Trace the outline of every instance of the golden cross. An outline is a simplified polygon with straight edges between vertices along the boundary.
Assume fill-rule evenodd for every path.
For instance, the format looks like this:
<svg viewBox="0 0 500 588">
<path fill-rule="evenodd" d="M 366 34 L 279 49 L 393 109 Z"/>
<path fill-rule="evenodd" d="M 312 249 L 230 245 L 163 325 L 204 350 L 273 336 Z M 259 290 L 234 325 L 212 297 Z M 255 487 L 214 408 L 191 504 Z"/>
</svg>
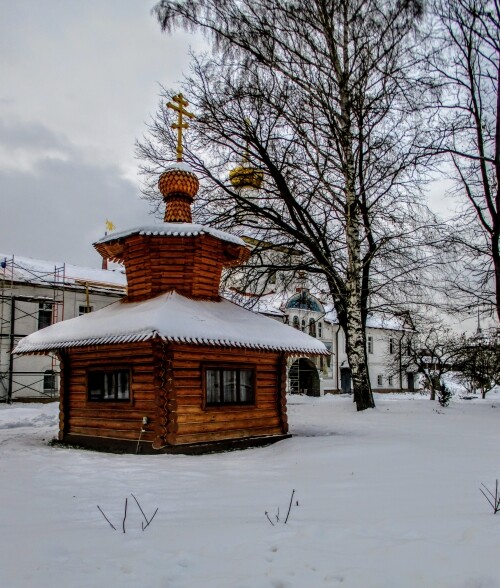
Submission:
<svg viewBox="0 0 500 588">
<path fill-rule="evenodd" d="M 188 128 L 188 123 L 183 121 L 183 114 L 190 118 L 194 118 L 194 114 L 190 113 L 184 108 L 188 106 L 189 102 L 183 98 L 182 92 L 172 97 L 174 104 L 172 102 L 168 102 L 166 106 L 178 113 L 178 121 L 170 126 L 174 129 L 177 129 L 178 133 L 177 147 L 176 151 L 177 157 L 177 161 L 182 161 L 183 156 L 182 135 L 182 130 Z"/>
</svg>

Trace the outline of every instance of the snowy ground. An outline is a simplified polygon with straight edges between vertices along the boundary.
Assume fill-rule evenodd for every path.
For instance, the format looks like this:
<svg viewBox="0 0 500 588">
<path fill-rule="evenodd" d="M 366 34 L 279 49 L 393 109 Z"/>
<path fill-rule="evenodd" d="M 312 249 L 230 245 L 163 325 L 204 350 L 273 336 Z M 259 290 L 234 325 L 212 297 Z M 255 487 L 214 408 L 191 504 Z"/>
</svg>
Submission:
<svg viewBox="0 0 500 588">
<path fill-rule="evenodd" d="M 348 397 L 289 398 L 289 416 L 293 438 L 265 448 L 203 456 L 121 456 L 51 447 L 46 444 L 56 432 L 57 405 L 0 405 L 0 588 L 110 588 L 194 588 L 308 588 L 337 586 L 357 588 L 500 588 L 500 513 L 495 516 L 478 489 L 482 481 L 491 487 L 500 475 L 500 392 L 484 400 L 454 400 L 446 410 L 420 396 L 376 396 L 377 408 L 357 415 Z M 130 496 L 133 492 L 148 516 L 160 508 L 150 526 L 142 533 L 140 512 Z M 121 531 L 124 501 L 128 495 L 129 503 L 125 534 Z M 283 524 L 292 490 L 296 491 L 288 525 Z M 113 531 L 97 509 L 98 504 L 119 530 Z M 271 526 L 263 512 L 274 518 L 279 506 L 280 521 Z"/>
</svg>

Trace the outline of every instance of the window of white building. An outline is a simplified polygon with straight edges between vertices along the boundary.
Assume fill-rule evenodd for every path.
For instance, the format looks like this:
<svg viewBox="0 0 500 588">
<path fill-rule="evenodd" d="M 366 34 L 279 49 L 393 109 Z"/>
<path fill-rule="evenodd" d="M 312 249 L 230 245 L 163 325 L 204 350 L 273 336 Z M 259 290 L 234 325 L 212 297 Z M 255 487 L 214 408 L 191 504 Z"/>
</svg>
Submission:
<svg viewBox="0 0 500 588">
<path fill-rule="evenodd" d="M 45 393 L 52 392 L 56 390 L 56 376 L 53 370 L 47 370 L 44 372 L 43 381 L 43 389 Z"/>
<path fill-rule="evenodd" d="M 389 339 L 389 354 L 394 354 L 395 350 L 394 339 L 395 338 L 391 337 Z"/>
<path fill-rule="evenodd" d="M 367 349 L 368 353 L 373 354 L 374 345 L 373 342 L 373 336 L 368 336 L 367 339 Z"/>
<path fill-rule="evenodd" d="M 379 387 L 383 385 L 383 377 L 382 375 L 378 375 L 377 378 L 377 384 Z"/>
<path fill-rule="evenodd" d="M 51 325 L 52 323 L 52 319 L 53 307 L 52 303 L 48 302 L 39 302 L 38 319 L 38 329 L 41 329 Z"/>
</svg>

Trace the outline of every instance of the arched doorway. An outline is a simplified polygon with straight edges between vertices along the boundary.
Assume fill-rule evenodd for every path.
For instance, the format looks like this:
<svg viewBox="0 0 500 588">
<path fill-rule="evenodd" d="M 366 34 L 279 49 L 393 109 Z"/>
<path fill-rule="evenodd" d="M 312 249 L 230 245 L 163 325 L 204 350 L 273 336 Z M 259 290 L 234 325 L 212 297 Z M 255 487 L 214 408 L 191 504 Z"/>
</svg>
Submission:
<svg viewBox="0 0 500 588">
<path fill-rule="evenodd" d="M 288 373 L 290 384 L 290 392 L 293 394 L 305 394 L 311 396 L 320 396 L 320 383 L 318 371 L 314 363 L 309 358 L 300 358 L 293 363 L 290 368 Z"/>
</svg>

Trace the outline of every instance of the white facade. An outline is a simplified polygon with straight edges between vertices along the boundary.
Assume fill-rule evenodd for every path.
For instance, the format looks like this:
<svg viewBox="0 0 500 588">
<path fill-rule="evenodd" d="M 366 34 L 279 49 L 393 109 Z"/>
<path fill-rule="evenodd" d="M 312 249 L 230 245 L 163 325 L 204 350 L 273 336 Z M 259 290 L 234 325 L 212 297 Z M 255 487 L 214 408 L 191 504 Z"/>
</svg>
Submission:
<svg viewBox="0 0 500 588">
<path fill-rule="evenodd" d="M 324 304 L 305 287 L 303 277 L 293 289 L 288 282 L 286 289 L 280 290 L 280 277 L 272 284 L 263 276 L 261 281 L 266 281 L 268 292 L 257 300 L 247 293 L 233 294 L 234 298 L 240 303 L 251 307 L 257 311 L 282 321 L 321 340 L 330 352 L 329 358 L 319 357 L 313 360 L 295 357 L 289 360 L 289 391 L 305 393 L 311 395 L 330 393 L 351 392 L 352 385 L 347 358 L 345 334 L 338 322 L 335 310 L 330 306 Z M 370 381 L 373 391 L 392 392 L 413 390 L 417 380 L 415 373 L 407 373 L 402 369 L 400 359 L 406 351 L 407 339 L 411 331 L 405 328 L 402 320 L 371 316 L 367 319 L 367 357 Z M 311 362 L 314 363 L 316 370 L 312 370 Z"/>
<path fill-rule="evenodd" d="M 0 255 L 0 401 L 23 400 L 31 398 L 50 399 L 59 396 L 59 363 L 56 357 L 47 355 L 19 356 L 14 355 L 10 352 L 21 338 L 45 326 L 78 316 L 83 313 L 98 310 L 114 302 L 125 294 L 125 275 L 120 271 L 99 270 L 12 256 Z"/>
<path fill-rule="evenodd" d="M 343 330 L 339 325 L 334 311 L 329 311 L 318 301 L 321 310 L 315 310 L 289 307 L 286 302 L 283 311 L 289 324 L 307 332 L 321 340 L 331 352 L 329 359 L 319 358 L 315 360 L 320 378 L 321 393 L 351 392 L 351 385 L 346 350 L 346 338 Z M 404 354 L 407 331 L 396 321 L 383 321 L 370 317 L 366 328 L 368 369 L 372 390 L 382 392 L 392 392 L 411 389 L 416 376 L 407 374 L 400 367 L 399 358 Z"/>
</svg>

